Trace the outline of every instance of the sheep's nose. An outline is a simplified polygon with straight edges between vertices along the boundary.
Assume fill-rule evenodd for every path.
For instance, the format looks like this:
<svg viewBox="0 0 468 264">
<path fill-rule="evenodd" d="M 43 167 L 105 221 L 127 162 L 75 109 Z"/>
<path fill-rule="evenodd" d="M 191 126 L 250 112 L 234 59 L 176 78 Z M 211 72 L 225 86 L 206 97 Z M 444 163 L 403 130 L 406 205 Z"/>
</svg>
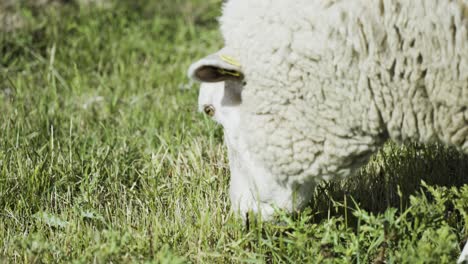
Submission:
<svg viewBox="0 0 468 264">
<path fill-rule="evenodd" d="M 213 105 L 204 105 L 204 113 L 211 117 L 213 117 L 215 114 L 215 109 Z"/>
</svg>

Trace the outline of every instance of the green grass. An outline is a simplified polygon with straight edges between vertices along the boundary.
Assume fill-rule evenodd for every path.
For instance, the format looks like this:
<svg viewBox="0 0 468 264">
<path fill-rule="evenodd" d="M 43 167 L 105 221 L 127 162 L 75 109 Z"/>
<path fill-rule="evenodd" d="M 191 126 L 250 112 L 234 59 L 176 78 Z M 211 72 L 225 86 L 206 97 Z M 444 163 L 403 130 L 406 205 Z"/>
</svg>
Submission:
<svg viewBox="0 0 468 264">
<path fill-rule="evenodd" d="M 389 143 L 360 174 L 347 180 L 325 183 L 317 188 L 314 199 L 306 211 L 292 216 L 279 213 L 277 221 L 266 223 L 252 220 L 248 226 L 231 213 L 227 190 L 229 178 L 228 163 L 222 141 L 222 130 L 197 111 L 197 87 L 186 80 L 185 71 L 193 60 L 216 50 L 222 45 L 215 18 L 219 15 L 221 1 L 183 0 L 133 1 L 113 1 L 111 8 L 94 8 L 86 5 L 72 4 L 36 7 L 25 1 L 11 8 L 23 18 L 22 27 L 8 33 L 0 31 L 0 262 L 39 263 L 71 262 L 82 263 L 282 263 L 384 263 L 453 263 L 460 251 L 461 244 L 468 236 L 468 186 L 460 187 L 468 182 L 468 158 L 453 150 L 437 146 L 399 146 Z"/>
</svg>

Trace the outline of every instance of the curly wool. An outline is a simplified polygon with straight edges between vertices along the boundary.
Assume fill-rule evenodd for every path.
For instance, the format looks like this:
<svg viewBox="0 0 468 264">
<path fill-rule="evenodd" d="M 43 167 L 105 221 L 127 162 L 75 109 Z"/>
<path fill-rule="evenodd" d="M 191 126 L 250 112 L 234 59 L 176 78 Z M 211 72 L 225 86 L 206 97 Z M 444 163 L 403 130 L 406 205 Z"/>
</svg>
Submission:
<svg viewBox="0 0 468 264">
<path fill-rule="evenodd" d="M 242 132 L 255 158 L 283 181 L 300 183 L 313 179 L 326 179 L 338 176 L 347 176 L 366 162 L 388 137 L 399 142 L 410 140 L 424 142 L 439 140 L 468 152 L 468 1 L 407 0 L 355 1 L 265 0 L 231 0 L 226 3 L 220 22 L 226 46 L 240 62 L 247 82 L 242 94 L 241 121 Z"/>
</svg>

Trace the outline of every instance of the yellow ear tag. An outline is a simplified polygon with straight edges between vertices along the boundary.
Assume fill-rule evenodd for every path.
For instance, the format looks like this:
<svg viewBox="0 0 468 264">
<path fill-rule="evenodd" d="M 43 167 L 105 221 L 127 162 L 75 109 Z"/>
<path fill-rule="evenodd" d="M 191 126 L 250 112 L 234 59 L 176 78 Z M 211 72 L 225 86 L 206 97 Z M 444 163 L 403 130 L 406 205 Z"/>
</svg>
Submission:
<svg viewBox="0 0 468 264">
<path fill-rule="evenodd" d="M 219 55 L 222 60 L 227 63 L 237 67 L 241 67 L 240 63 L 235 59 L 229 56 L 225 55 Z"/>
<path fill-rule="evenodd" d="M 228 75 L 236 77 L 240 77 L 242 75 L 239 72 L 235 71 L 227 70 L 219 68 L 218 71 L 220 74 L 224 75 Z"/>
</svg>

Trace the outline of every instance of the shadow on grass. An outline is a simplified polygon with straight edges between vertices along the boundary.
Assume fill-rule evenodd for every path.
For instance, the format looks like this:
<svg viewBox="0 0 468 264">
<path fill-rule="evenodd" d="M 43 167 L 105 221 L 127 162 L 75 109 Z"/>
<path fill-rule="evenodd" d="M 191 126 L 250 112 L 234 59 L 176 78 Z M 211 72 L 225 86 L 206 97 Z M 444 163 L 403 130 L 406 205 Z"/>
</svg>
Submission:
<svg viewBox="0 0 468 264">
<path fill-rule="evenodd" d="M 421 185 L 424 182 L 431 186 L 459 187 L 468 184 L 468 156 L 452 148 L 448 148 L 440 145 L 430 145 L 426 146 L 415 144 L 401 146 L 389 141 L 378 154 L 373 157 L 367 166 L 356 175 L 343 180 L 323 183 L 315 190 L 314 196 L 309 206 L 315 214 L 314 221 L 319 221 L 334 215 L 344 215 L 344 207 L 354 210 L 357 206 L 361 209 L 373 213 L 382 213 L 391 207 L 397 208 L 403 211 L 409 206 L 409 197 L 421 191 L 427 193 Z M 333 206 L 334 204 L 343 206 Z"/>
</svg>

